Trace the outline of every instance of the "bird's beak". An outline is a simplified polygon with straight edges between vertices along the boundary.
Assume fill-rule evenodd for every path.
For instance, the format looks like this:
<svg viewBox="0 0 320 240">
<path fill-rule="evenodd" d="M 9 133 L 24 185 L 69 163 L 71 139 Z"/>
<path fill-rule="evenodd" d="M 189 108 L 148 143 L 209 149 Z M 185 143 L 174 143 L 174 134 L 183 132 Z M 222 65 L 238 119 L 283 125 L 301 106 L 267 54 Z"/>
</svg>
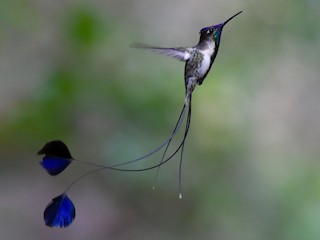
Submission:
<svg viewBox="0 0 320 240">
<path fill-rule="evenodd" d="M 228 22 L 241 13 L 243 12 L 241 11 L 239 12 L 228 19 L 223 23 L 223 26 L 227 24 Z"/>
</svg>

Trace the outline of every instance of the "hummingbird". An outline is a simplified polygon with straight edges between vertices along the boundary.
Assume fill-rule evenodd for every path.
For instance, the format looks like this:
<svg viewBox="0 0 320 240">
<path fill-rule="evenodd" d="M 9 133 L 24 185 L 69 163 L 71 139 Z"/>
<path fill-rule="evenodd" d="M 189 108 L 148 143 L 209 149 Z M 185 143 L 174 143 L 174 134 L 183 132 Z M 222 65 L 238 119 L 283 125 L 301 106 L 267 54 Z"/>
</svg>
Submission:
<svg viewBox="0 0 320 240">
<path fill-rule="evenodd" d="M 209 72 L 217 55 L 220 44 L 222 30 L 227 23 L 242 12 L 241 11 L 231 17 L 224 22 L 217 25 L 207 27 L 200 29 L 200 39 L 197 45 L 191 47 L 187 47 L 167 48 L 151 46 L 147 44 L 135 43 L 130 46 L 136 48 L 148 49 L 154 52 L 175 58 L 176 59 L 185 62 L 184 80 L 186 93 L 185 100 L 186 105 L 188 105 L 190 101 L 190 97 L 197 84 L 198 85 L 201 85 Z"/>
<path fill-rule="evenodd" d="M 185 62 L 184 76 L 185 90 L 185 99 L 182 111 L 173 132 L 176 133 L 178 130 L 179 123 L 184 115 L 184 112 L 187 108 L 187 119 L 184 137 L 180 146 L 181 152 L 179 170 L 179 197 L 182 198 L 181 189 L 181 169 L 185 140 L 188 133 L 191 121 L 191 105 L 192 93 L 197 85 L 201 85 L 209 72 L 216 58 L 220 44 L 222 31 L 225 25 L 243 11 L 240 11 L 223 22 L 216 25 L 203 28 L 200 31 L 200 38 L 198 44 L 192 47 L 186 47 L 166 48 L 153 46 L 145 44 L 137 43 L 130 45 L 135 48 L 145 49 L 174 58 L 181 61 Z M 162 157 L 161 162 L 164 160 L 166 152 L 174 135 L 172 134 Z M 154 183 L 156 181 L 157 177 L 161 164 L 158 167 Z"/>
<path fill-rule="evenodd" d="M 197 45 L 193 47 L 162 48 L 139 43 L 135 43 L 130 46 L 135 48 L 146 49 L 169 56 L 185 62 L 184 78 L 185 88 L 185 98 L 182 110 L 180 114 L 177 122 L 170 136 L 160 145 L 146 154 L 132 160 L 126 161 L 111 165 L 103 165 L 76 159 L 72 157 L 68 148 L 62 141 L 58 140 L 49 142 L 37 153 L 44 156 L 40 164 L 50 175 L 55 176 L 62 172 L 72 163 L 80 163 L 93 166 L 94 169 L 80 176 L 70 183 L 62 194 L 52 199 L 44 211 L 44 219 L 47 226 L 52 227 L 67 227 L 72 223 L 75 217 L 75 209 L 74 205 L 67 194 L 74 185 L 82 179 L 92 174 L 105 170 L 110 170 L 132 172 L 139 172 L 157 169 L 153 187 L 154 188 L 156 182 L 160 167 L 174 157 L 180 150 L 179 175 L 179 198 L 182 198 L 182 167 L 184 147 L 189 130 L 191 121 L 191 113 L 192 93 L 197 85 L 201 85 L 209 72 L 217 55 L 220 44 L 222 30 L 227 23 L 242 12 L 242 10 L 222 23 L 216 25 L 203 28 L 200 31 L 200 39 Z M 123 167 L 147 158 L 164 148 L 165 147 L 160 163 L 142 168 L 125 168 Z M 185 116 L 187 116 L 184 133 L 181 143 L 170 155 L 166 157 L 168 149 L 172 140 L 177 133 L 184 122 Z"/>
</svg>

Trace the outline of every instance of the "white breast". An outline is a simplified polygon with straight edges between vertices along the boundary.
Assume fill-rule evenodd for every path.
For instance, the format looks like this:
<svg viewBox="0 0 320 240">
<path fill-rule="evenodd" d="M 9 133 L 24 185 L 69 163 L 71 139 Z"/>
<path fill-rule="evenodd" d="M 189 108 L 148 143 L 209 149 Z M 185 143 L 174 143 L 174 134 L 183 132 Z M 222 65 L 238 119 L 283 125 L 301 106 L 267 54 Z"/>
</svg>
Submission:
<svg viewBox="0 0 320 240">
<path fill-rule="evenodd" d="M 199 74 L 202 76 L 205 75 L 209 68 L 210 67 L 211 57 L 212 56 L 214 52 L 215 46 L 214 42 L 211 44 L 210 44 L 208 48 L 204 50 L 200 50 L 200 51 L 203 55 L 203 60 L 201 66 L 199 70 Z"/>
<path fill-rule="evenodd" d="M 202 64 L 200 66 L 199 70 L 198 70 L 200 75 L 202 76 L 205 75 L 205 74 L 208 70 L 210 66 L 211 56 L 207 55 L 209 54 L 204 54 L 203 61 L 202 59 Z"/>
<path fill-rule="evenodd" d="M 211 44 L 208 44 L 206 49 L 205 50 L 201 50 L 202 52 L 203 53 L 210 56 L 210 58 L 213 54 L 215 49 L 215 44 L 213 40 L 212 42 L 209 43 Z"/>
</svg>

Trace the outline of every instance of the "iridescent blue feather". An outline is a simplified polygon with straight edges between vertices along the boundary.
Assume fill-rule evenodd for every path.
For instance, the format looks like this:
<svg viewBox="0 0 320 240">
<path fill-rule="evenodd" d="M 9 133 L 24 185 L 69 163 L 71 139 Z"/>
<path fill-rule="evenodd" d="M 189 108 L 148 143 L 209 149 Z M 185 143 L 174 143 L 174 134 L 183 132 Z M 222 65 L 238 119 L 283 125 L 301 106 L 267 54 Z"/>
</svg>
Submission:
<svg viewBox="0 0 320 240">
<path fill-rule="evenodd" d="M 42 166 L 49 174 L 54 176 L 58 174 L 64 170 L 71 162 L 71 160 L 69 159 L 57 157 L 45 155 L 40 163 Z"/>
<path fill-rule="evenodd" d="M 64 193 L 55 198 L 49 203 L 44 212 L 44 216 L 45 224 L 50 227 L 60 227 L 60 228 L 69 226 L 73 221 L 75 217 L 75 208 L 72 202 L 65 193 Z"/>
<path fill-rule="evenodd" d="M 67 147 L 63 142 L 59 140 L 55 140 L 47 143 L 44 146 L 38 153 L 40 155 L 44 154 L 43 160 L 40 163 L 45 170 L 51 175 L 56 175 L 63 171 L 71 162 L 73 158 L 72 157 Z"/>
</svg>

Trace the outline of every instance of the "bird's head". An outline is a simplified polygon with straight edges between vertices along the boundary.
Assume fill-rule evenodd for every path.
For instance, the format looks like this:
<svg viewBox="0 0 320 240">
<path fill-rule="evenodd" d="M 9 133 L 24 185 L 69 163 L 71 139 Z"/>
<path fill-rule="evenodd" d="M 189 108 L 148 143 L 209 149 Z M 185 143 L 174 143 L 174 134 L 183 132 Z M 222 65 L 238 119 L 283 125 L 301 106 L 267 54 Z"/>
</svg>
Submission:
<svg viewBox="0 0 320 240">
<path fill-rule="evenodd" d="M 220 42 L 220 40 L 223 27 L 232 19 L 241 13 L 243 11 L 241 11 L 239 12 L 228 19 L 224 22 L 214 26 L 206 27 L 200 30 L 200 41 L 213 40 L 216 44 L 217 46 Z"/>
</svg>

